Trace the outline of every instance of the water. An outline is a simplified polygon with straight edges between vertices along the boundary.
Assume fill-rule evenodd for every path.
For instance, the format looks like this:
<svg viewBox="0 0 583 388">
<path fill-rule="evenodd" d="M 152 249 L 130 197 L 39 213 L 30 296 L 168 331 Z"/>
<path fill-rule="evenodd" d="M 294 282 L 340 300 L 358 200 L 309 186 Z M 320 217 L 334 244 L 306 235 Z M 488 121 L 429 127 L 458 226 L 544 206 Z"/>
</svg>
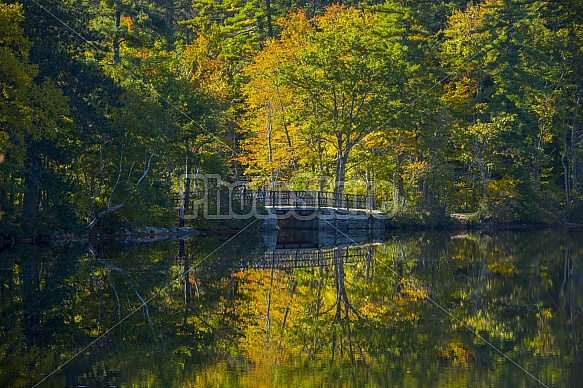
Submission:
<svg viewBox="0 0 583 388">
<path fill-rule="evenodd" d="M 310 246 L 327 240 L 324 249 L 278 249 L 265 253 L 260 236 L 246 235 L 230 240 L 228 236 L 197 238 L 180 242 L 76 244 L 64 246 L 22 246 L 0 252 L 0 387 L 35 386 L 49 387 L 78 386 L 101 387 L 123 386 L 278 387 L 525 386 L 580 386 L 583 379 L 583 230 L 567 230 L 419 233 L 387 236 L 386 241 L 352 246 L 345 237 L 334 250 L 331 238 L 313 239 Z"/>
</svg>

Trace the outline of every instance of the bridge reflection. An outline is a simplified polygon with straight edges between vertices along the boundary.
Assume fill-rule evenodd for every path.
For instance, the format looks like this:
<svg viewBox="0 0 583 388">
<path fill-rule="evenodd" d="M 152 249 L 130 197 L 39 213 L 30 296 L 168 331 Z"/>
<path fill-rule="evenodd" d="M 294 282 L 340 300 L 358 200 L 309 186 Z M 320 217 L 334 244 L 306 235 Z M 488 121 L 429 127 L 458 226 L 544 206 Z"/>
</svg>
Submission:
<svg viewBox="0 0 583 388">
<path fill-rule="evenodd" d="M 357 231 L 348 235 L 339 231 L 335 233 L 328 231 L 278 230 L 276 231 L 262 233 L 263 247 L 253 253 L 221 260 L 218 266 L 223 268 L 228 267 L 242 270 L 251 268 L 285 270 L 300 268 L 337 267 L 348 263 L 367 262 L 372 262 L 375 247 L 386 240 L 386 235 L 369 231 Z M 179 239 L 179 249 L 177 260 L 183 267 L 183 273 L 189 273 L 191 267 L 185 239 Z"/>
<path fill-rule="evenodd" d="M 364 246 L 344 247 L 340 247 L 328 249 L 298 249 L 292 250 L 270 251 L 252 258 L 246 263 L 241 263 L 239 268 L 270 269 L 286 270 L 304 268 L 330 267 L 342 262 L 343 264 L 359 262 L 364 262 L 372 260 L 372 256 L 374 245 L 370 244 Z"/>
<path fill-rule="evenodd" d="M 290 249 L 329 249 L 339 247 L 365 245 L 370 242 L 381 242 L 386 239 L 384 231 L 376 229 L 358 229 L 347 231 L 323 229 L 319 230 L 285 229 L 280 229 L 262 231 L 261 237 L 266 250 L 271 251 Z"/>
<path fill-rule="evenodd" d="M 334 266 L 340 262 L 344 263 L 365 262 L 372 259 L 373 247 L 385 239 L 381 236 L 376 236 L 366 231 L 362 233 L 352 233 L 348 235 L 340 233 L 294 230 L 278 230 L 273 233 L 264 233 L 263 238 L 266 248 L 265 252 L 248 258 L 235 267 L 244 268 L 269 269 L 279 269 L 284 270 L 289 269 Z"/>
</svg>

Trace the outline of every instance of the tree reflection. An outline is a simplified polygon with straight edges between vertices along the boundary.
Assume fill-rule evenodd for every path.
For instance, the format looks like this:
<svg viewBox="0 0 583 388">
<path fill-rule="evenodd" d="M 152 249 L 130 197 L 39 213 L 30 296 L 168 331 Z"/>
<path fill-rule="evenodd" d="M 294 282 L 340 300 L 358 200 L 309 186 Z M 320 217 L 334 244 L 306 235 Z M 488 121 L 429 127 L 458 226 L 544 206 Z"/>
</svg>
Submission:
<svg viewBox="0 0 583 388">
<path fill-rule="evenodd" d="M 0 386 L 29 386 L 54 370 L 98 337 L 97 343 L 80 354 L 47 381 L 49 386 L 102 385 L 284 386 L 325 385 L 365 386 L 412 385 L 469 386 L 516 385 L 529 386 L 537 383 L 473 333 L 477 333 L 546 384 L 574 385 L 583 377 L 578 342 L 582 335 L 583 247 L 581 232 L 533 231 L 459 234 L 417 234 L 395 237 L 383 244 L 298 253 L 287 252 L 288 262 L 273 252 L 252 264 L 249 236 L 212 256 L 206 257 L 227 238 L 198 239 L 150 244 L 96 244 L 88 254 L 87 247 L 23 247 L 1 253 L 1 296 Z M 149 300 L 147 313 L 142 303 Z"/>
<path fill-rule="evenodd" d="M 334 282 L 336 297 L 336 312 L 334 317 L 335 321 L 345 320 L 349 320 L 349 312 L 353 312 L 359 318 L 359 312 L 353 307 L 349 301 L 348 295 L 346 291 L 345 269 L 344 264 L 345 257 L 347 257 L 349 253 L 347 248 L 342 249 L 336 248 L 332 251 L 334 252 L 333 260 Z"/>
<path fill-rule="evenodd" d="M 375 260 L 346 265 L 349 248 L 335 250 L 332 265 L 309 269 L 296 268 L 261 274 L 260 269 L 240 276 L 250 296 L 268 284 L 272 309 L 278 290 L 284 295 L 295 294 L 293 302 L 284 298 L 286 330 L 272 331 L 269 337 L 282 336 L 278 341 L 284 347 L 264 349 L 270 356 L 263 355 L 256 365 L 262 365 L 276 359 L 328 359 L 330 369 L 341 368 L 347 361 L 351 366 L 367 365 L 367 376 L 382 374 L 387 363 L 398 369 L 421 363 L 437 366 L 425 372 L 437 379 L 443 367 L 465 367 L 475 371 L 488 367 L 488 381 L 537 383 L 473 333 L 477 333 L 498 349 L 545 381 L 538 355 L 547 356 L 546 370 L 557 368 L 550 355 L 567 354 L 559 341 L 550 342 L 544 339 L 545 333 L 568 338 L 572 334 L 557 327 L 552 298 L 554 292 L 551 267 L 557 268 L 557 251 L 548 247 L 552 232 L 533 233 L 534 237 L 525 242 L 511 232 L 493 235 L 480 233 L 430 240 L 423 236 L 395 240 L 373 248 Z M 240 344 L 249 359 L 254 360 L 256 342 L 250 334 L 248 343 Z M 446 314 L 426 299 L 427 293 L 452 314 Z M 576 322 L 571 327 L 581 329 L 581 317 L 575 317 Z M 474 385 L 475 381 L 460 379 L 459 384 Z M 270 322 L 273 329 L 277 314 L 271 314 Z M 536 293 L 528 292 L 531 287 L 536 287 Z M 540 249 L 539 244 L 545 244 L 547 249 Z M 532 278 L 540 279 L 533 285 Z M 244 303 L 254 303 L 252 298 Z M 265 367 L 261 373 L 269 373 Z M 566 285 L 563 294 L 567 297 Z M 561 243 L 555 242 L 558 249 Z"/>
</svg>

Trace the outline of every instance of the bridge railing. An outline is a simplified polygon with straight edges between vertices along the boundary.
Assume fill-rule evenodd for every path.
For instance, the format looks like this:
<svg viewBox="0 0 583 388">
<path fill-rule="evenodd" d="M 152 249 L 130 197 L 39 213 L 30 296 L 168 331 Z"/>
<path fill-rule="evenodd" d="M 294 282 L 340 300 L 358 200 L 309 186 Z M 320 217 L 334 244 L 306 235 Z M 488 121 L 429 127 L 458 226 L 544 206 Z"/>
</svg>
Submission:
<svg viewBox="0 0 583 388">
<path fill-rule="evenodd" d="M 221 208 L 232 204 L 234 199 L 241 204 L 239 206 L 250 207 L 255 203 L 270 207 L 324 208 L 325 207 L 347 209 L 371 209 L 368 196 L 360 194 L 342 194 L 335 192 L 322 192 L 314 190 L 271 190 L 263 192 L 249 189 L 244 192 L 222 192 L 217 190 L 203 191 L 194 191 L 189 194 L 190 200 L 186 207 L 184 194 L 174 194 L 175 207 L 185 206 L 185 212 L 193 211 L 197 205 L 195 200 L 206 200 L 213 203 L 220 204 Z"/>
<path fill-rule="evenodd" d="M 265 201 L 265 206 L 280 207 L 301 207 L 303 208 L 310 207 L 316 208 L 329 207 L 351 209 L 367 209 L 367 196 L 358 194 L 342 194 L 335 192 L 326 192 L 303 190 L 278 190 L 276 191 L 270 191 L 266 192 Z"/>
</svg>

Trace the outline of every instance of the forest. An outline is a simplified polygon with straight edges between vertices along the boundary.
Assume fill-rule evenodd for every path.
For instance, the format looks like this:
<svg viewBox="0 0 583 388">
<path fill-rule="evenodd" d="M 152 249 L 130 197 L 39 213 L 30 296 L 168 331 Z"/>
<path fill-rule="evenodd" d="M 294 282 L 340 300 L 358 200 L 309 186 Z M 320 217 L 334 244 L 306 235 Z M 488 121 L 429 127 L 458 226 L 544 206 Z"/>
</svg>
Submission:
<svg viewBox="0 0 583 388">
<path fill-rule="evenodd" d="M 583 221 L 583 121 L 580 114 L 583 91 L 583 3 L 579 0 L 388 1 L 200 0 L 3 0 L 0 9 L 0 237 L 85 232 L 94 229 L 177 223 L 173 197 L 185 184 L 185 175 L 219 174 L 226 181 L 248 181 L 250 186 L 280 187 L 282 182 L 295 189 L 314 189 L 371 195 L 378 208 L 406 225 L 446 226 L 452 212 L 470 213 L 476 222 L 545 224 Z"/>
</svg>

